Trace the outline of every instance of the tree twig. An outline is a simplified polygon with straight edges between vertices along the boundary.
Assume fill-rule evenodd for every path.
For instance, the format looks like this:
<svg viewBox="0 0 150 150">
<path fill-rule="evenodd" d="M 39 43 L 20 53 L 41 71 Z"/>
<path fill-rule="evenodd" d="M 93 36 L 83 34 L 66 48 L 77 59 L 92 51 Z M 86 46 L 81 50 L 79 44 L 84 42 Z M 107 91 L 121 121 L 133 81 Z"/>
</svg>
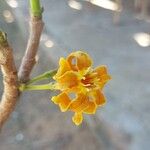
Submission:
<svg viewBox="0 0 150 150">
<path fill-rule="evenodd" d="M 31 10 L 30 30 L 30 33 L 28 42 L 25 54 L 22 61 L 19 71 L 18 75 L 19 77 L 20 82 L 26 83 L 29 79 L 30 74 L 36 62 L 36 56 L 40 40 L 40 39 L 44 24 L 42 20 L 42 9 L 40 5 L 40 1 L 38 0 L 30 0 Z"/>
<path fill-rule="evenodd" d="M 28 41 L 27 48 L 20 67 L 19 74 L 19 79 L 20 81 L 19 83 L 17 73 L 13 57 L 13 53 L 11 48 L 8 43 L 7 40 L 6 34 L 4 32 L 0 31 L 0 64 L 3 76 L 4 90 L 1 101 L 0 102 L 0 129 L 6 121 L 14 109 L 18 99 L 19 99 L 19 85 L 21 81 L 22 82 L 24 82 L 28 81 L 29 77 L 30 74 L 35 63 L 35 58 L 39 44 L 40 38 L 43 28 L 44 24 L 42 20 L 42 9 L 40 6 L 40 0 L 30 0 L 31 10 L 30 32 L 29 40 Z"/>
<path fill-rule="evenodd" d="M 0 31 L 0 63 L 3 76 L 3 79 L 4 89 L 0 104 L 0 128 L 1 128 L 8 118 L 11 113 L 14 109 L 17 102 L 18 97 L 19 93 L 18 88 L 18 81 L 17 72 L 14 61 L 13 57 L 13 53 L 12 50 L 7 41 L 7 38 L 5 33 Z"/>
</svg>

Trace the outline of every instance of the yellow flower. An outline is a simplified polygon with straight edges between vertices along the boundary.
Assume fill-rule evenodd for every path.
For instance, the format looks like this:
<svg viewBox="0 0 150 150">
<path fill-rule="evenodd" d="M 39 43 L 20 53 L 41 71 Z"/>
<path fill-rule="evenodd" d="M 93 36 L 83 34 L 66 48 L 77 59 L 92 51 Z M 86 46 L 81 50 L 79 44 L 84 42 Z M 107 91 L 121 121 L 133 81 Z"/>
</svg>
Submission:
<svg viewBox="0 0 150 150">
<path fill-rule="evenodd" d="M 94 69 L 92 69 L 92 61 L 88 54 L 81 51 L 77 51 L 72 53 L 65 59 L 66 58 L 60 58 L 59 64 L 59 68 L 55 76 L 54 75 L 54 80 L 56 80 L 55 88 L 59 90 L 62 92 L 58 95 L 53 97 L 52 100 L 55 104 L 59 105 L 60 108 L 62 112 L 64 112 L 68 110 L 76 113 L 74 115 L 72 118 L 73 122 L 77 125 L 81 124 L 83 119 L 83 113 L 88 114 L 95 114 L 97 107 L 104 105 L 106 101 L 104 96 L 102 92 L 102 90 L 107 81 L 111 79 L 110 75 L 108 75 L 106 66 L 100 66 Z"/>
</svg>

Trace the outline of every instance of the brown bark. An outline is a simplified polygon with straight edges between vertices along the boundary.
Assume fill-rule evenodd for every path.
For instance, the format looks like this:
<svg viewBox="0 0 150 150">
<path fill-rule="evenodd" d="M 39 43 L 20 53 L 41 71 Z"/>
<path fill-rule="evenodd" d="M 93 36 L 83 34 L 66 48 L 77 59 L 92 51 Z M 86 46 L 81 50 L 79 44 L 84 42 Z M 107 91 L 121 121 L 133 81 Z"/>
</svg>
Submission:
<svg viewBox="0 0 150 150">
<path fill-rule="evenodd" d="M 32 18 L 30 22 L 30 34 L 27 46 L 26 51 L 21 64 L 18 75 L 19 77 L 20 82 L 26 83 L 29 79 L 30 74 L 36 62 L 36 57 L 35 59 L 37 52 L 40 40 L 40 38 L 43 28 L 44 24 L 42 20 L 42 18 L 34 17 L 32 15 Z"/>
<path fill-rule="evenodd" d="M 0 130 L 14 109 L 19 98 L 19 83 L 28 81 L 29 77 L 30 74 L 36 62 L 36 60 L 35 58 L 37 53 L 38 45 L 39 47 L 40 38 L 43 28 L 44 24 L 42 20 L 42 17 L 36 17 L 32 16 L 31 18 L 30 25 L 30 34 L 28 42 L 26 51 L 24 56 L 19 70 L 19 74 L 17 75 L 17 71 L 15 65 L 13 57 L 13 53 L 12 50 L 7 41 L 6 34 L 0 31 L 0 63 L 3 76 L 4 89 L 2 97 L 0 103 Z M 18 82 L 18 77 L 19 75 L 19 80 Z"/>
<path fill-rule="evenodd" d="M 6 121 L 11 113 L 14 109 L 17 102 L 18 97 L 19 93 L 18 88 L 18 81 L 17 72 L 14 61 L 13 57 L 13 53 L 12 50 L 6 41 L 3 43 L 0 42 L 0 63 L 3 76 L 3 80 L 4 88 L 3 94 L 0 103 L 0 129 L 2 126 Z"/>
</svg>

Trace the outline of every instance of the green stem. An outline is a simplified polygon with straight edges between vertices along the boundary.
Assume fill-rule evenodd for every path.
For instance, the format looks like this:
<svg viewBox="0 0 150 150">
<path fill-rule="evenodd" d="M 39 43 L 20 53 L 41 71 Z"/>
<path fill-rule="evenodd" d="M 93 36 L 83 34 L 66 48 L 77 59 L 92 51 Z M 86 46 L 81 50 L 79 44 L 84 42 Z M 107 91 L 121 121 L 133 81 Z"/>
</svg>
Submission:
<svg viewBox="0 0 150 150">
<path fill-rule="evenodd" d="M 42 16 L 42 12 L 43 12 L 42 8 L 40 4 L 40 0 L 30 0 L 30 4 L 31 10 L 32 15 L 36 17 L 41 17 Z"/>
<path fill-rule="evenodd" d="M 52 83 L 48 83 L 50 84 L 36 85 L 27 85 L 21 84 L 19 89 L 21 90 L 19 91 L 35 90 L 55 90 L 55 85 Z"/>
<path fill-rule="evenodd" d="M 43 80 L 52 78 L 57 72 L 57 70 L 51 70 L 53 71 L 49 71 L 42 74 L 28 81 L 27 84 L 28 85 L 33 83 L 36 82 Z"/>
</svg>

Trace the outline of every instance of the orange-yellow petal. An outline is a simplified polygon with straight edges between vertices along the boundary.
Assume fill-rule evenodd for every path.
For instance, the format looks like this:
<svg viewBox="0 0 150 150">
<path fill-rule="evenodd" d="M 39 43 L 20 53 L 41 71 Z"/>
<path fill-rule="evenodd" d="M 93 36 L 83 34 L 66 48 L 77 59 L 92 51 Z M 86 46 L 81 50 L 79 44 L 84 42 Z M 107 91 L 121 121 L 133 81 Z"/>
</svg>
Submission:
<svg viewBox="0 0 150 150">
<path fill-rule="evenodd" d="M 81 51 L 76 51 L 78 52 L 74 52 L 70 54 L 67 58 L 68 64 L 69 62 L 71 69 L 72 67 L 72 70 L 76 71 L 85 70 L 91 66 L 92 62 L 92 61 L 89 55 L 88 54 Z"/>
<path fill-rule="evenodd" d="M 88 106 L 89 100 L 88 102 L 88 97 L 82 93 L 78 94 L 77 98 L 73 101 L 71 103 L 69 107 L 70 110 L 78 113 L 83 112 Z"/>
<path fill-rule="evenodd" d="M 95 68 L 93 72 L 94 73 L 96 73 L 96 76 L 94 76 L 100 79 L 100 81 L 105 82 L 111 79 L 111 78 L 107 71 L 107 67 L 105 66 L 100 66 L 96 68 Z"/>
<path fill-rule="evenodd" d="M 61 111 L 63 112 L 67 111 L 71 103 L 71 101 L 67 94 L 66 93 L 62 93 L 56 96 L 52 97 L 52 100 L 54 103 L 59 105 Z"/>
<path fill-rule="evenodd" d="M 60 86 L 60 90 L 64 90 L 75 87 L 76 85 L 77 87 L 79 80 L 78 82 L 78 77 L 76 73 L 72 71 L 67 71 L 69 72 L 64 73 L 62 76 L 57 79 L 57 83 L 58 82 Z"/>
<path fill-rule="evenodd" d="M 106 74 L 104 75 L 103 75 L 99 77 L 99 81 L 105 83 L 112 78 L 111 77 L 111 76 L 107 74 Z"/>
<path fill-rule="evenodd" d="M 107 73 L 107 69 L 106 66 L 100 66 L 95 69 L 94 70 L 92 73 L 94 80 L 95 85 L 97 85 L 101 90 L 107 82 L 107 81 L 111 79 L 111 76 Z"/>
<path fill-rule="evenodd" d="M 105 96 L 104 95 L 101 90 L 100 90 L 96 89 L 98 90 L 93 90 L 91 93 L 93 98 L 93 102 L 94 101 L 96 105 L 101 106 L 105 104 L 106 102 Z"/>
<path fill-rule="evenodd" d="M 83 120 L 83 116 L 82 113 L 75 113 L 73 117 L 72 116 L 72 120 L 76 125 L 80 125 L 81 124 Z"/>
<path fill-rule="evenodd" d="M 55 76 L 54 75 L 54 79 L 56 79 L 61 76 L 66 72 L 70 70 L 71 70 L 70 66 L 66 59 L 65 60 L 62 56 L 59 61 L 59 68 Z"/>
<path fill-rule="evenodd" d="M 95 71 L 98 75 L 102 76 L 101 75 L 107 74 L 107 67 L 103 65 L 99 66 L 98 67 L 94 69 L 94 73 Z"/>
<path fill-rule="evenodd" d="M 88 106 L 84 111 L 84 113 L 89 114 L 95 114 L 97 106 L 96 105 L 94 102 L 89 102 Z"/>
</svg>

